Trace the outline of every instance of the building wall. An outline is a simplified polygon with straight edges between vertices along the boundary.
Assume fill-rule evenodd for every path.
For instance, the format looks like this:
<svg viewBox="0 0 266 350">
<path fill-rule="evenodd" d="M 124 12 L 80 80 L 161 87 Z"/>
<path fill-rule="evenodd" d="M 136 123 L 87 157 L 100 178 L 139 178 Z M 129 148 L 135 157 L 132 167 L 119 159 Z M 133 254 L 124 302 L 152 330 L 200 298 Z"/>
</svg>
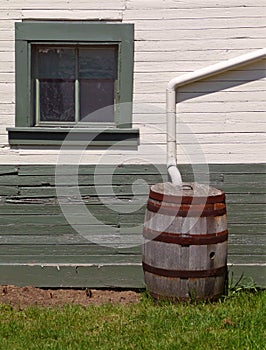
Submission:
<svg viewBox="0 0 266 350">
<path fill-rule="evenodd" d="M 266 8 L 264 0 L 183 1 L 167 0 L 105 0 L 89 2 L 84 0 L 56 0 L 52 1 L 34 0 L 2 0 L 0 4 L 0 234 L 0 283 L 31 284 L 42 286 L 85 286 L 106 287 L 110 286 L 133 287 L 143 286 L 141 267 L 141 246 L 137 244 L 141 236 L 141 224 L 144 219 L 145 203 L 149 190 L 147 186 L 140 183 L 131 188 L 133 182 L 141 179 L 149 184 L 167 180 L 165 167 L 166 157 L 165 91 L 167 83 L 173 77 L 265 47 L 266 39 L 265 18 Z M 106 203 L 98 203 L 94 180 L 83 180 L 82 194 L 87 198 L 89 208 L 98 212 L 110 227 L 114 226 L 119 234 L 126 226 L 128 235 L 134 235 L 135 248 L 110 250 L 85 244 L 64 220 L 56 199 L 54 170 L 59 150 L 30 148 L 26 149 L 9 149 L 6 128 L 15 125 L 14 23 L 23 19 L 54 20 L 109 20 L 135 24 L 135 49 L 133 125 L 140 129 L 140 144 L 137 151 L 105 150 L 88 150 L 81 157 L 81 164 L 91 165 L 83 176 L 88 176 L 93 173 L 94 166 L 123 165 L 127 170 L 114 180 L 120 194 L 113 203 L 111 195 Z M 255 63 L 179 89 L 178 100 L 178 158 L 184 179 L 188 181 L 200 179 L 205 173 L 209 173 L 211 184 L 225 190 L 228 199 L 229 243 L 229 263 L 236 278 L 244 274 L 253 278 L 260 285 L 266 286 L 265 273 L 265 158 L 266 144 L 265 59 Z M 135 192 L 142 205 L 133 201 L 138 209 L 130 216 L 119 213 L 120 200 L 124 200 L 126 212 L 132 208 L 132 196 Z M 118 210 L 110 215 L 107 203 L 118 206 Z M 144 168 L 146 163 L 154 164 L 155 168 Z M 128 178 L 119 183 L 126 172 Z"/>
<path fill-rule="evenodd" d="M 44 160 L 41 151 L 35 150 L 10 150 L 8 146 L 6 127 L 14 125 L 15 97 L 14 72 L 14 22 L 29 19 L 96 20 L 96 19 L 121 21 L 135 24 L 134 112 L 133 121 L 135 127 L 140 128 L 141 136 L 139 149 L 131 155 L 141 163 L 150 162 L 164 163 L 166 150 L 165 89 L 168 81 L 173 77 L 264 47 L 266 41 L 265 18 L 265 5 L 264 1 L 238 0 L 215 1 L 207 0 L 202 2 L 190 1 L 181 3 L 171 0 L 164 1 L 154 0 L 109 0 L 89 2 L 56 0 L 52 1 L 4 1 L 0 5 L 0 62 L 0 114 L 0 149 L 1 163 L 56 163 L 57 151 L 47 150 Z M 265 60 L 264 60 L 201 82 L 180 89 L 178 112 L 184 127 L 179 127 L 179 139 L 182 145 L 178 146 L 179 163 L 203 162 L 212 163 L 263 163 L 266 148 L 265 141 Z M 86 163 L 104 162 L 117 163 L 128 161 L 128 152 L 106 152 L 108 159 L 101 159 L 102 151 L 89 151 L 82 161 Z"/>
</svg>

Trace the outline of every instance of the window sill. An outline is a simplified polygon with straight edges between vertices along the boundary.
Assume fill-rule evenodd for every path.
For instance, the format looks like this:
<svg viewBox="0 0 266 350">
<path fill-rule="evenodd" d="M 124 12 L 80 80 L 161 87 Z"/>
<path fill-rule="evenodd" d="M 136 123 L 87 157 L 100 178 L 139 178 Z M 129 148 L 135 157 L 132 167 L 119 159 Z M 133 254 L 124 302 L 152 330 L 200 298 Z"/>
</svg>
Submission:
<svg viewBox="0 0 266 350">
<path fill-rule="evenodd" d="M 139 130 L 130 128 L 112 128 L 108 129 L 102 128 L 89 129 L 83 128 L 59 128 L 51 127 L 49 128 L 45 127 L 16 127 L 12 128 L 7 128 L 10 146 L 62 146 L 63 144 L 69 147 L 84 147 L 88 148 L 93 147 L 102 147 L 107 148 L 111 146 L 119 148 L 136 148 L 139 144 Z"/>
</svg>

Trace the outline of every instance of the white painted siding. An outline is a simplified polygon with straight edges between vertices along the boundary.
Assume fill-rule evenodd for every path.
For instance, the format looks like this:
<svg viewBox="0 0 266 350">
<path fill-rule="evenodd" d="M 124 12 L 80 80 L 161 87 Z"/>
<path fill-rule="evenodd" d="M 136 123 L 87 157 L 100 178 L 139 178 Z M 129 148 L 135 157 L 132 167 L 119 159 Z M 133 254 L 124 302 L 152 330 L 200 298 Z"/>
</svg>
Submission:
<svg viewBox="0 0 266 350">
<path fill-rule="evenodd" d="M 58 151 L 52 150 L 10 150 L 7 139 L 6 127 L 15 126 L 14 23 L 23 19 L 108 20 L 121 21 L 135 24 L 134 114 L 133 118 L 134 126 L 141 129 L 140 146 L 138 151 L 87 151 L 82 158 L 83 163 L 141 163 L 145 162 L 164 163 L 166 159 L 165 89 L 168 81 L 174 77 L 266 46 L 266 7 L 265 0 L 205 0 L 199 1 L 193 0 L 180 2 L 175 0 L 97 0 L 93 1 L 81 0 L 2 0 L 0 4 L 0 164 L 11 163 L 56 163 Z M 178 162 L 239 163 L 256 163 L 265 162 L 266 144 L 265 138 L 266 128 L 266 61 L 260 61 L 242 68 L 179 89 L 178 100 L 178 114 L 179 118 L 178 131 Z"/>
</svg>

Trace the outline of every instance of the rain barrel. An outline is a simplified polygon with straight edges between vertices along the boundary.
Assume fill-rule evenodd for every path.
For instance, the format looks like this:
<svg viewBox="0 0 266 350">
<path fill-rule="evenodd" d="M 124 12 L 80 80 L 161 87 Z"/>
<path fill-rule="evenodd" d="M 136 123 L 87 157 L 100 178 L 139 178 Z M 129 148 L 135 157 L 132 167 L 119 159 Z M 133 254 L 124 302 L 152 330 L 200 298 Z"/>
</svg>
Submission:
<svg viewBox="0 0 266 350">
<path fill-rule="evenodd" d="M 225 293 L 227 280 L 227 245 L 228 235 L 226 213 L 225 195 L 223 191 L 206 185 L 195 183 L 185 183 L 179 188 L 169 183 L 160 183 L 152 186 L 150 190 L 146 211 L 143 232 L 143 243 L 142 262 L 146 286 L 152 296 L 156 299 L 165 299 L 174 301 L 203 300 L 215 300 Z"/>
</svg>

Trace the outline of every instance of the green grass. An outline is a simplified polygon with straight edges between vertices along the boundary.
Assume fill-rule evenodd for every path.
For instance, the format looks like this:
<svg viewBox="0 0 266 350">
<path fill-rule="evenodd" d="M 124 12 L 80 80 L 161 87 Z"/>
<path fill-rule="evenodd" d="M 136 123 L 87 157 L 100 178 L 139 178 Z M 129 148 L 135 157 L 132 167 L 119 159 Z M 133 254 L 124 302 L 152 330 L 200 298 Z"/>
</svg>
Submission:
<svg viewBox="0 0 266 350">
<path fill-rule="evenodd" d="M 266 339 L 265 340 L 266 291 L 258 291 L 254 293 L 241 291 L 215 303 L 183 304 L 155 303 L 144 293 L 141 302 L 136 305 L 116 305 L 90 306 L 86 308 L 78 306 L 66 306 L 62 308 L 50 308 L 30 307 L 19 311 L 7 305 L 0 305 L 0 349 L 11 350 L 51 349 L 64 350 L 80 349 L 93 350 L 125 350 L 129 349 L 168 350 L 182 349 L 201 350 L 220 350 L 241 349 L 248 350 L 265 349 Z"/>
</svg>

